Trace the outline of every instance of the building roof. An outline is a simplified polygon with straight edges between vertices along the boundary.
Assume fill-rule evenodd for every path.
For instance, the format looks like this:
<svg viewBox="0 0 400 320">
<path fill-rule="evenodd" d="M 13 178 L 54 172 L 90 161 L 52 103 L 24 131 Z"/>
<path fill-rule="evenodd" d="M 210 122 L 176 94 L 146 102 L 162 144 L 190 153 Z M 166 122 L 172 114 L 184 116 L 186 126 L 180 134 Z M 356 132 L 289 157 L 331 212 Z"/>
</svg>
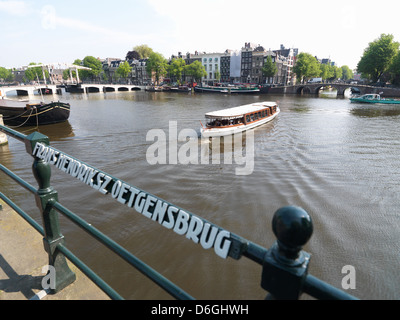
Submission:
<svg viewBox="0 0 400 320">
<path fill-rule="evenodd" d="M 255 103 L 236 107 L 225 109 L 220 110 L 208 113 L 205 114 L 206 118 L 234 118 L 241 117 L 245 114 L 255 112 L 259 110 L 261 110 L 267 107 L 271 107 L 277 105 L 276 102 L 258 102 L 260 103 Z"/>
</svg>

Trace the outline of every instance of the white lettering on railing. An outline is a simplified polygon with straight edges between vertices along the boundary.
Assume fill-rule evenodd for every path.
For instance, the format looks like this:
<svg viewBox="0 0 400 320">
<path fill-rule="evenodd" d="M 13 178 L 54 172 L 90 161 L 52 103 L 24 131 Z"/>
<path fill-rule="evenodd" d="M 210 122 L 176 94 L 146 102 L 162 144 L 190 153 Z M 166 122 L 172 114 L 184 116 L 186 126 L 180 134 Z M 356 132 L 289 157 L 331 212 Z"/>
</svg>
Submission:
<svg viewBox="0 0 400 320">
<path fill-rule="evenodd" d="M 170 229 L 179 235 L 185 235 L 186 239 L 190 239 L 195 243 L 200 243 L 204 249 L 214 248 L 215 253 L 222 258 L 227 258 L 231 244 L 230 237 L 230 232 L 217 227 L 192 214 L 188 213 L 165 202 L 164 201 L 131 186 L 120 180 L 116 180 L 104 173 L 77 160 L 72 158 L 65 154 L 41 143 L 36 143 L 32 155 L 54 166 L 103 194 L 109 194 L 120 203 L 134 209 L 139 213 L 152 220 L 157 222 L 165 228 Z"/>
</svg>

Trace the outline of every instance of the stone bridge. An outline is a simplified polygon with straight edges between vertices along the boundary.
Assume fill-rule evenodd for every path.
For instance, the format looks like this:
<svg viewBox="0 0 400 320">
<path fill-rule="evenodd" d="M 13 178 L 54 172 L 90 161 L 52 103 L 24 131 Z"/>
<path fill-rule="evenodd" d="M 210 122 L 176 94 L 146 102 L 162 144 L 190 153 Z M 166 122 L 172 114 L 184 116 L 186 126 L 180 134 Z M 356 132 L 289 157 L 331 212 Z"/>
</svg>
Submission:
<svg viewBox="0 0 400 320">
<path fill-rule="evenodd" d="M 25 86 L 6 86 L 0 87 L 0 97 L 5 95 L 6 97 L 7 93 L 16 92 L 17 95 L 33 95 L 42 93 L 43 94 L 63 94 L 66 90 L 54 85 L 27 85 Z M 123 84 L 118 85 L 110 84 L 81 84 L 80 86 L 82 93 L 101 92 L 127 91 L 134 91 L 141 90 L 145 88 L 144 86 L 133 85 Z"/>
<path fill-rule="evenodd" d="M 118 85 L 110 84 L 82 84 L 81 87 L 85 93 L 96 92 L 105 92 L 126 91 L 139 91 L 145 88 L 142 86 L 134 85 L 122 84 Z"/>
<path fill-rule="evenodd" d="M 400 97 L 400 88 L 396 88 L 378 87 L 365 85 L 355 84 L 333 83 L 308 83 L 306 84 L 300 84 L 291 86 L 275 87 L 270 88 L 269 93 L 276 93 L 299 94 L 305 93 L 312 94 L 318 94 L 321 89 L 328 88 L 332 88 L 337 90 L 337 95 L 342 97 L 347 89 L 351 90 L 351 93 L 357 94 L 378 93 L 382 93 L 383 96 L 388 97 Z"/>
</svg>

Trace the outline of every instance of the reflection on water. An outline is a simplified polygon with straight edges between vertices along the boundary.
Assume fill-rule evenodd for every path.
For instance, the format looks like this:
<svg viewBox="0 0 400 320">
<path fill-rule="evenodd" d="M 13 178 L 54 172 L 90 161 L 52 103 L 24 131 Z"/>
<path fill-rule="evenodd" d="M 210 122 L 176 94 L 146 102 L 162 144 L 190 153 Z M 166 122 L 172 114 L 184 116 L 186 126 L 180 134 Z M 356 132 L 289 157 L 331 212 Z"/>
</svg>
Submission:
<svg viewBox="0 0 400 320">
<path fill-rule="evenodd" d="M 272 214 L 283 205 L 299 205 L 309 212 L 314 222 L 314 235 L 304 249 L 312 254 L 310 273 L 339 288 L 343 279 L 342 268 L 347 265 L 355 266 L 357 274 L 356 290 L 349 293 L 364 299 L 400 299 L 399 263 L 400 237 L 399 233 L 400 181 L 400 115 L 395 108 L 369 108 L 351 104 L 349 100 L 286 95 L 280 96 L 263 95 L 253 96 L 130 92 L 126 93 L 67 94 L 59 98 L 71 103 L 71 115 L 68 123 L 51 127 L 40 127 L 40 132 L 49 136 L 52 146 L 105 172 L 200 216 L 227 230 L 268 248 L 276 241 L 271 228 Z M 266 293 L 260 288 L 261 268 L 244 258 L 238 261 L 221 259 L 211 252 L 179 236 L 57 169 L 52 167 L 52 186 L 58 191 L 60 202 L 76 213 L 196 298 L 201 299 L 263 299 Z M 202 142 L 184 139 L 175 146 L 188 160 L 191 151 L 198 150 L 198 162 L 171 164 L 169 160 L 170 147 L 168 140 L 171 121 L 176 121 L 178 133 L 187 128 L 197 132 L 205 113 L 258 101 L 279 101 L 281 112 L 276 120 L 254 129 L 254 166 L 251 175 L 237 175 L 235 155 L 224 141 L 219 141 L 218 162 L 213 162 L 212 152 L 207 161 L 201 162 Z M 139 273 L 91 239 L 70 222 L 60 219 L 67 246 L 124 296 L 129 299 L 167 299 L 171 298 Z M 22 144 L 10 139 L 9 146 L 0 149 L 0 162 L 36 186 L 31 172 L 32 158 L 26 154 Z M 38 212 L 32 208 L 33 198 L 0 174 L 0 189 L 38 219 Z M 166 163 L 149 163 L 146 154 L 156 141 L 145 136 L 155 129 L 165 133 Z M 237 151 L 245 156 L 249 146 L 244 135 Z M 214 150 L 211 144 L 205 144 L 209 152 Z"/>
<path fill-rule="evenodd" d="M 27 135 L 28 135 L 34 132 L 39 132 L 51 138 L 52 141 L 58 141 L 70 137 L 74 137 L 73 129 L 69 121 L 67 121 L 60 123 L 56 124 L 44 125 L 38 127 L 34 126 L 26 126 L 13 129 Z"/>
<path fill-rule="evenodd" d="M 396 106 L 378 105 L 373 106 L 369 105 L 360 105 L 362 106 L 358 106 L 351 109 L 351 114 L 361 117 L 390 117 L 399 116 L 400 114 L 400 108 L 399 106 L 395 107 Z"/>
</svg>

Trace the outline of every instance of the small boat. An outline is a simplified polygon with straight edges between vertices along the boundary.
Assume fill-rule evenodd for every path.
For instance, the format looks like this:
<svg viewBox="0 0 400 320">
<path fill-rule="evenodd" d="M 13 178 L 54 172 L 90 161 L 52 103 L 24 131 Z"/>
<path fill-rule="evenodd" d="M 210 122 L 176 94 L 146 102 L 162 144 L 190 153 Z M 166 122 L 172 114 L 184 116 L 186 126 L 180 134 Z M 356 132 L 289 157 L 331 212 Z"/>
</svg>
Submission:
<svg viewBox="0 0 400 320">
<path fill-rule="evenodd" d="M 216 111 L 205 114 L 206 123 L 206 127 L 202 126 L 200 130 L 202 137 L 214 137 L 231 135 L 251 129 L 266 123 L 272 120 L 280 113 L 280 109 L 276 102 L 260 102 Z"/>
<path fill-rule="evenodd" d="M 353 102 L 375 104 L 400 104 L 400 100 L 383 98 L 380 94 L 365 94 L 363 95 L 350 98 L 350 101 Z"/>
<path fill-rule="evenodd" d="M 69 84 L 71 85 L 66 85 L 65 87 L 65 91 L 71 93 L 85 93 L 84 87 L 83 89 L 81 86 L 81 84 Z"/>
<path fill-rule="evenodd" d="M 154 86 L 147 88 L 146 86 L 145 91 L 150 92 L 162 92 L 163 90 L 163 88 L 161 88 L 163 87 Z"/>
<path fill-rule="evenodd" d="M 68 103 L 56 102 L 44 103 L 46 102 L 29 102 L 29 100 L 13 100 L 5 98 L 0 99 L 0 112 L 3 116 L 4 124 L 12 126 L 31 126 L 51 124 L 67 121 L 70 114 L 70 106 Z"/>
<path fill-rule="evenodd" d="M 187 86 L 178 86 L 176 87 L 170 87 L 170 92 L 189 93 L 191 92 L 191 88 Z"/>
<path fill-rule="evenodd" d="M 249 94 L 260 93 L 260 89 L 258 87 L 242 86 L 227 86 L 229 87 L 223 86 L 202 86 L 200 87 L 196 86 L 195 88 L 194 86 L 195 92 L 208 93 L 214 93 L 235 94 Z"/>
</svg>

